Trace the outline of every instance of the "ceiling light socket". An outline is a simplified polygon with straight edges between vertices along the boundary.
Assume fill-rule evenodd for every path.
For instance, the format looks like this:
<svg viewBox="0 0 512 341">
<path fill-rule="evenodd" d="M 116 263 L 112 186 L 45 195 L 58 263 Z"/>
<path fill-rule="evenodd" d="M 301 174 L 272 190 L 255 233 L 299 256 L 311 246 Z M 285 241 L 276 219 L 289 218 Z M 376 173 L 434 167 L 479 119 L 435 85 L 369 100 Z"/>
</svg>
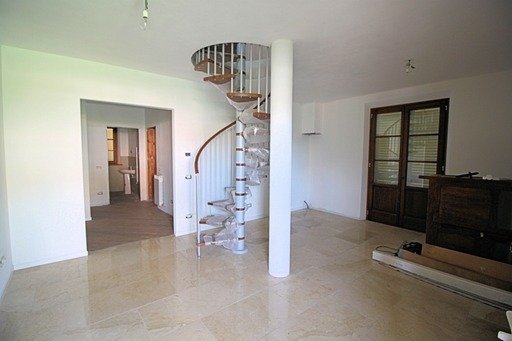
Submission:
<svg viewBox="0 0 512 341">
<path fill-rule="evenodd" d="M 414 64 L 413 66 L 413 61 L 412 59 L 408 59 L 406 62 L 405 67 L 405 73 L 408 74 L 414 70 L 415 68 Z"/>
</svg>

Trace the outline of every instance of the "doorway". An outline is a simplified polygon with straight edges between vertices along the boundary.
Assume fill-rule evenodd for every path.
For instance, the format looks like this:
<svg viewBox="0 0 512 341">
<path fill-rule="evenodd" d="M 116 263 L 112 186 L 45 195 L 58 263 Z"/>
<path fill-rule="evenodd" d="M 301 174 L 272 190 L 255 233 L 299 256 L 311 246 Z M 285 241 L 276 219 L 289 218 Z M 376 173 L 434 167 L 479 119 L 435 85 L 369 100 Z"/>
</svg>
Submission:
<svg viewBox="0 0 512 341">
<path fill-rule="evenodd" d="M 108 171 L 109 190 L 110 204 L 126 201 L 140 201 L 139 172 L 139 130 L 134 128 L 114 127 L 107 127 L 107 131 Z"/>
<path fill-rule="evenodd" d="M 87 100 L 82 100 L 82 132 L 84 172 L 84 197 L 86 217 L 87 250 L 92 251 L 121 244 L 151 238 L 173 235 L 173 214 L 172 111 L 169 110 Z M 154 184 L 153 175 L 149 176 L 149 172 L 158 174 L 161 195 L 156 206 L 153 199 L 153 191 L 148 191 L 149 183 Z M 154 148 L 150 155 L 150 159 L 154 159 L 155 163 L 153 169 L 148 169 L 147 131 L 152 128 L 154 133 L 152 139 Z"/>
<path fill-rule="evenodd" d="M 428 180 L 419 177 L 425 175 L 444 174 L 445 168 L 447 130 L 449 99 L 438 100 L 372 109 L 371 113 L 367 211 L 367 219 L 391 225 L 398 226 L 425 232 L 428 191 Z"/>
</svg>

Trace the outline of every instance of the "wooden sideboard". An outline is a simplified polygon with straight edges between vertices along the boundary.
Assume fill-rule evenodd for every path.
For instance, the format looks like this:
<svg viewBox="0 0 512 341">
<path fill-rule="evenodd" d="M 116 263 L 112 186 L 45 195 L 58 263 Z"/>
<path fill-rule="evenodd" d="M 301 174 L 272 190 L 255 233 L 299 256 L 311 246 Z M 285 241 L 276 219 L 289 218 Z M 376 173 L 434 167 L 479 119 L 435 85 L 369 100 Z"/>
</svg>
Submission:
<svg viewBox="0 0 512 341">
<path fill-rule="evenodd" d="M 436 175 L 423 177 L 429 179 L 428 201 L 426 231 L 426 243 L 474 255 L 506 263 L 512 264 L 512 180 L 484 180 L 480 178 L 459 178 L 452 176 Z"/>
</svg>

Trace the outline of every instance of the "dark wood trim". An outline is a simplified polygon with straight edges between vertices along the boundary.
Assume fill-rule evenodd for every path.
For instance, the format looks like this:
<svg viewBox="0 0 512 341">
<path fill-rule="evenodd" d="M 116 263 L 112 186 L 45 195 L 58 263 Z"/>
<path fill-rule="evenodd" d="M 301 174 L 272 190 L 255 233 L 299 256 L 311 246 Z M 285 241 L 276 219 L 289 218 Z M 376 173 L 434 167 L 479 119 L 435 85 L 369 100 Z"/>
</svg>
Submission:
<svg viewBox="0 0 512 341">
<path fill-rule="evenodd" d="M 108 161 L 108 164 L 111 165 L 121 165 L 119 162 L 119 158 L 118 141 L 118 137 L 117 128 L 115 127 L 107 127 L 107 129 L 112 129 L 113 133 L 113 154 L 114 160 L 112 161 Z M 107 136 L 107 141 L 110 140 Z"/>
<path fill-rule="evenodd" d="M 405 216 L 405 211 L 412 207 L 408 203 L 406 209 L 405 191 L 409 191 L 413 198 L 429 191 L 426 188 L 407 186 L 407 170 L 410 162 L 415 162 L 427 164 L 437 163 L 436 174 L 444 174 L 445 170 L 446 155 L 449 99 L 444 99 L 432 100 L 370 109 L 370 133 L 368 175 L 367 200 L 367 219 L 372 220 L 372 210 L 375 210 L 376 215 L 380 216 L 392 214 L 391 212 L 380 211 L 374 207 L 381 206 L 384 201 L 373 197 L 380 194 L 395 197 L 395 194 L 389 190 L 396 189 L 397 191 L 396 200 L 397 226 L 404 226 L 404 220 L 416 226 L 410 228 L 417 230 L 417 224 L 422 221 L 418 217 L 419 212 L 416 207 L 413 207 L 412 216 Z M 440 107 L 439 126 L 438 134 L 410 134 L 409 130 L 411 113 L 414 110 L 429 109 L 427 108 Z M 437 161 L 408 161 L 409 137 L 414 137 L 416 136 L 437 136 L 438 140 Z M 399 152 L 400 158 L 393 160 L 384 160 L 375 158 L 375 145 L 378 137 L 400 137 L 400 148 Z M 400 135 L 389 135 L 377 136 L 376 132 L 377 124 L 377 116 L 380 114 L 395 113 L 393 112 L 401 112 L 401 131 Z M 398 174 L 397 185 L 383 184 L 379 184 L 375 183 L 375 163 L 380 161 L 384 162 L 388 161 L 393 162 L 398 162 Z M 388 188 L 387 192 L 375 192 L 375 188 Z M 386 207 L 391 210 L 391 206 L 385 205 L 381 207 Z M 373 200 L 378 200 L 376 205 Z"/>
</svg>

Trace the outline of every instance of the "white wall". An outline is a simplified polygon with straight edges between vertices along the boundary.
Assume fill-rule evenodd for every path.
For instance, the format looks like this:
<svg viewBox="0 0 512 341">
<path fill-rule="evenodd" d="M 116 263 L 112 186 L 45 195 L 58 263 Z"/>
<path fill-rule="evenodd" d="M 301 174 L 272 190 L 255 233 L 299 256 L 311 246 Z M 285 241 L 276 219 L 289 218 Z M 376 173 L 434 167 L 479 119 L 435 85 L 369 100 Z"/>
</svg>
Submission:
<svg viewBox="0 0 512 341">
<path fill-rule="evenodd" d="M 172 138 L 171 111 L 167 110 L 151 109 L 149 108 L 145 110 L 145 128 L 156 127 L 156 154 L 157 174 L 163 176 L 164 195 L 163 200 L 163 205 L 158 208 L 171 215 L 173 214 L 172 195 L 173 195 L 172 160 Z"/>
<path fill-rule="evenodd" d="M 313 136 L 310 141 L 310 153 L 309 172 L 311 176 L 309 197 L 313 207 L 360 219 L 365 219 L 370 108 L 442 98 L 450 98 L 446 174 L 457 174 L 472 171 L 478 171 L 482 174 L 492 174 L 498 177 L 512 177 L 512 154 L 510 150 L 512 143 L 512 114 L 512 71 L 503 72 L 412 87 L 358 97 L 339 100 L 323 104 L 323 133 L 319 136 Z"/>
<path fill-rule="evenodd" d="M 233 118 L 232 111 L 218 91 L 201 81 L 201 74 L 196 82 L 188 81 L 72 58 L 3 46 L 1 50 L 2 60 L 6 175 L 13 263 L 17 269 L 86 255 L 84 181 L 82 154 L 80 100 L 85 99 L 150 107 L 173 109 L 173 138 L 174 192 L 181 200 L 174 200 L 174 228 L 177 236 L 194 231 L 193 219 L 187 219 L 186 215 L 193 212 L 190 187 L 191 183 L 185 180 L 185 175 L 189 170 L 190 158 L 185 157 L 185 152 L 195 152 L 203 141 Z"/>
<path fill-rule="evenodd" d="M 293 107 L 292 124 L 292 171 L 291 180 L 292 184 L 291 193 L 291 210 L 298 210 L 306 207 L 304 201 L 309 201 L 309 191 L 311 174 L 309 174 L 309 149 L 310 141 L 317 138 L 317 136 L 310 136 L 302 135 L 302 116 L 307 109 L 308 111 L 308 104 L 302 104 L 294 103 Z"/>
<path fill-rule="evenodd" d="M 106 131 L 107 127 L 121 127 L 126 128 L 139 129 L 139 146 L 144 146 L 141 150 L 145 150 L 145 140 L 144 109 L 139 107 L 107 103 L 103 103 L 90 101 L 85 101 L 82 107 L 85 111 L 87 116 L 87 122 L 89 173 L 89 182 L 90 202 L 91 206 L 101 206 L 110 204 L 109 170 L 106 140 Z M 146 176 L 147 172 L 145 167 L 141 167 L 140 187 L 142 200 L 147 200 L 147 187 Z M 120 138 L 120 155 L 128 156 L 129 152 L 128 147 L 128 133 L 121 131 Z M 141 161 L 146 159 L 145 154 L 141 153 L 140 157 Z M 145 162 L 140 165 L 145 166 Z"/>
<path fill-rule="evenodd" d="M 11 252 L 11 240 L 9 226 L 8 199 L 7 194 L 6 171 L 5 162 L 2 161 L 5 160 L 4 133 L 2 97 L 2 64 L 1 53 L 0 56 L 0 259 L 5 258 L 4 264 L 0 266 L 0 303 L 1 303 L 3 295 L 10 278 L 13 271 Z"/>
</svg>

